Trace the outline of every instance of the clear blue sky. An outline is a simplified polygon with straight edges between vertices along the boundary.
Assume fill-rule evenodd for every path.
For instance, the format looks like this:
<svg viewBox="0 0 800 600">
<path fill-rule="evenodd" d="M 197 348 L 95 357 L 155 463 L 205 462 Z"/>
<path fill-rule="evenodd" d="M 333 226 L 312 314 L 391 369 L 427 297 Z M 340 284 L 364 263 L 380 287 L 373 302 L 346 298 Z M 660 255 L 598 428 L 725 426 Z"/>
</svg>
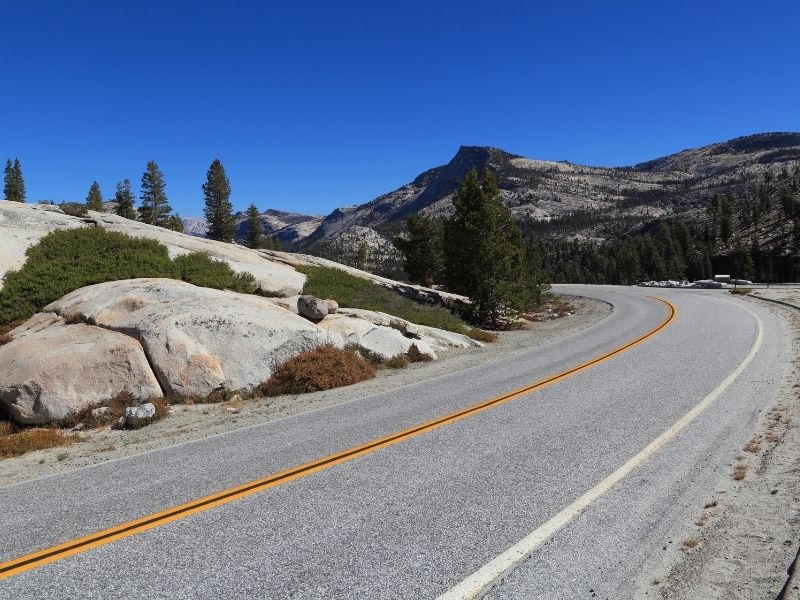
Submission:
<svg viewBox="0 0 800 600">
<path fill-rule="evenodd" d="M 266 2 L 1 0 L 0 158 L 20 157 L 30 199 L 82 200 L 94 178 L 109 198 L 118 179 L 129 178 L 137 191 L 146 160 L 155 159 L 164 172 L 171 205 L 184 216 L 202 214 L 201 185 L 211 159 L 221 158 L 231 180 L 233 205 L 325 213 L 340 205 L 364 202 L 406 183 L 424 169 L 447 162 L 461 145 L 491 145 L 530 157 L 608 165 L 631 164 L 690 147 L 761 131 L 800 130 L 800 4 L 795 1 L 531 2 Z"/>
</svg>

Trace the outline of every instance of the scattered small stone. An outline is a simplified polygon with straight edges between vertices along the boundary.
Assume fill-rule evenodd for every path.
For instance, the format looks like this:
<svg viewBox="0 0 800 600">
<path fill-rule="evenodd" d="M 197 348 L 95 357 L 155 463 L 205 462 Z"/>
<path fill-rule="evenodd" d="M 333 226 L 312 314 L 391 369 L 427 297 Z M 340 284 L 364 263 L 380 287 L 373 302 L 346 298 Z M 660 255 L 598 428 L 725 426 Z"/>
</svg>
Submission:
<svg viewBox="0 0 800 600">
<path fill-rule="evenodd" d="M 146 403 L 136 406 L 125 407 L 124 424 L 125 425 L 133 427 L 138 426 L 150 421 L 155 415 L 155 406 L 151 403 Z"/>
</svg>

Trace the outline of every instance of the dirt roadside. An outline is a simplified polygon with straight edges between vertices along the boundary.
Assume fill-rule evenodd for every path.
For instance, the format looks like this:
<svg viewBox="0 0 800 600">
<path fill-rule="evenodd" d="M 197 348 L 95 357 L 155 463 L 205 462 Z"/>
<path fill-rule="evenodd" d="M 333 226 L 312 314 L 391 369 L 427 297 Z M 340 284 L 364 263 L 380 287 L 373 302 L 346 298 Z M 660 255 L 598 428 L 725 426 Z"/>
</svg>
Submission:
<svg viewBox="0 0 800 600">
<path fill-rule="evenodd" d="M 800 545 L 800 400 L 800 310 L 750 298 L 748 302 L 756 303 L 784 319 L 790 332 L 793 358 L 770 408 L 763 412 L 751 439 L 732 460 L 731 475 L 717 483 L 705 506 L 699 506 L 684 531 L 640 578 L 635 596 L 636 600 L 653 599 L 753 600 L 762 599 L 777 600 L 800 599 L 800 571 L 788 582 L 788 575 Z"/>
<path fill-rule="evenodd" d="M 374 379 L 351 386 L 310 394 L 248 400 L 234 406 L 228 403 L 173 406 L 170 415 L 162 420 L 139 430 L 125 431 L 106 428 L 80 432 L 83 441 L 72 446 L 38 451 L 0 461 L 0 487 L 90 465 L 119 459 L 145 452 L 265 423 L 289 416 L 347 402 L 479 365 L 507 358 L 588 328 L 608 316 L 612 310 L 609 304 L 593 299 L 563 296 L 576 308 L 573 315 L 535 323 L 527 330 L 501 332 L 497 341 L 484 347 L 460 350 L 452 349 L 439 353 L 439 360 L 427 363 L 417 363 L 401 370 L 382 369 Z"/>
</svg>

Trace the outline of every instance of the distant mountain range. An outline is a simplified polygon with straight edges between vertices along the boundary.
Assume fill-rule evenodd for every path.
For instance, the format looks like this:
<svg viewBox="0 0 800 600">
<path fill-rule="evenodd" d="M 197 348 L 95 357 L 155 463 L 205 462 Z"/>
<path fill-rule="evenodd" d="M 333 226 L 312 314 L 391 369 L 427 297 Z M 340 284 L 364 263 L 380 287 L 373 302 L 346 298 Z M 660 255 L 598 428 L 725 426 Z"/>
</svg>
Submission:
<svg viewBox="0 0 800 600">
<path fill-rule="evenodd" d="M 318 215 L 309 215 L 269 209 L 261 214 L 261 222 L 264 233 L 276 237 L 285 246 L 290 246 L 306 238 L 316 230 L 324 219 Z M 185 233 L 198 237 L 206 237 L 207 223 L 205 218 L 199 217 L 182 218 Z M 236 223 L 235 239 L 243 240 L 247 232 L 247 217 L 245 212 L 235 213 Z"/>
<path fill-rule="evenodd" d="M 451 198 L 459 183 L 473 166 L 481 172 L 489 168 L 495 173 L 503 199 L 518 220 L 532 219 L 552 223 L 553 235 L 603 239 L 621 233 L 609 223 L 624 222 L 626 226 L 643 226 L 654 219 L 685 213 L 690 214 L 706 204 L 714 194 L 730 194 L 734 197 L 753 192 L 766 172 L 800 160 L 800 132 L 756 134 L 681 152 L 632 166 L 622 167 L 591 167 L 568 162 L 530 159 L 492 147 L 462 146 L 447 164 L 429 169 L 404 186 L 380 196 L 364 204 L 336 209 L 325 218 L 271 210 L 262 215 L 264 229 L 295 249 L 323 254 L 334 251 L 337 259 L 352 262 L 346 254 L 354 254 L 363 243 L 385 257 L 392 253 L 389 239 L 400 232 L 405 218 L 416 212 L 441 217 L 452 213 Z M 186 230 L 196 235 L 202 234 L 204 223 L 199 219 L 184 219 Z M 237 238 L 244 235 L 244 215 L 238 214 Z M 580 214 L 592 214 L 591 224 L 581 229 Z M 558 226 L 567 219 L 574 226 Z"/>
</svg>

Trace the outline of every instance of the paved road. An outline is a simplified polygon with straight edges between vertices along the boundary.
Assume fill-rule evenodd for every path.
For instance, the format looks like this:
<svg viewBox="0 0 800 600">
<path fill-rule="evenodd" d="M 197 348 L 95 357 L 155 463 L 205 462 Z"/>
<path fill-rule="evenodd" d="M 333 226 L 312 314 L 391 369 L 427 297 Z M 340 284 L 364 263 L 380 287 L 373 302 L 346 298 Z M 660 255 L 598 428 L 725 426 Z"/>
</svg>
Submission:
<svg viewBox="0 0 800 600">
<path fill-rule="evenodd" d="M 359 444 L 475 403 L 567 369 L 635 338 L 665 320 L 665 306 L 645 297 L 656 294 L 677 306 L 678 317 L 657 336 L 606 362 L 511 402 L 332 468 L 0 581 L 1 598 L 431 598 L 443 593 L 543 523 L 636 454 L 705 397 L 736 368 L 750 350 L 756 337 L 755 321 L 730 295 L 711 291 L 568 286 L 559 290 L 604 299 L 616 307 L 610 317 L 589 329 L 523 355 L 310 414 L 27 483 L 0 488 L 0 562 L 56 544 Z M 732 456 L 747 439 L 761 408 L 767 405 L 789 356 L 784 326 L 761 307 L 748 303 L 764 322 L 764 346 L 739 379 L 676 439 L 560 531 L 489 594 L 494 598 L 629 598 L 643 563 L 659 551 L 670 528 L 706 498 L 716 477 L 726 475 Z"/>
</svg>

